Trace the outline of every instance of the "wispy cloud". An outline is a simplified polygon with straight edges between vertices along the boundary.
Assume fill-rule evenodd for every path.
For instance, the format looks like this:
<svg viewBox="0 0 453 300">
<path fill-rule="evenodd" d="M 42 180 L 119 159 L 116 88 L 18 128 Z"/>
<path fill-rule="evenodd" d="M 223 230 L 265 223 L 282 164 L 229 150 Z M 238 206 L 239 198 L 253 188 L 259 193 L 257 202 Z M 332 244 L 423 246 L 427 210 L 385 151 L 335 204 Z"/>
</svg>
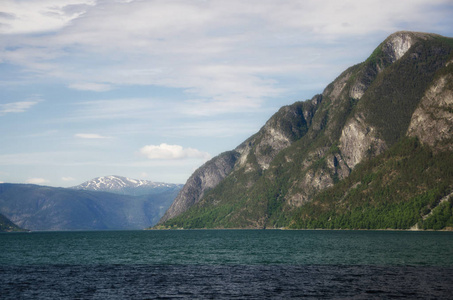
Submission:
<svg viewBox="0 0 453 300">
<path fill-rule="evenodd" d="M 69 85 L 70 88 L 78 90 L 83 90 L 90 91 L 101 92 L 108 91 L 112 89 L 112 86 L 108 84 L 94 83 L 74 83 Z"/>
<path fill-rule="evenodd" d="M 93 5 L 95 1 L 91 0 L 64 0 L 52 1 L 48 0 L 42 1 L 19 1 L 5 0 L 1 2 L 3 11 L 0 15 L 0 18 L 8 20 L 8 26 L 0 27 L 0 33 L 14 34 L 23 33 L 34 33 L 50 31 L 54 31 L 68 25 L 68 23 L 86 13 L 86 5 Z"/>
<path fill-rule="evenodd" d="M 72 177 L 62 177 L 61 180 L 66 182 L 70 182 L 76 180 Z"/>
<path fill-rule="evenodd" d="M 26 180 L 26 183 L 33 184 L 38 184 L 38 185 L 47 183 L 51 182 L 49 180 L 42 178 L 28 178 L 30 179 Z"/>
<path fill-rule="evenodd" d="M 332 71 L 332 64 L 326 64 L 326 60 L 342 61 L 355 59 L 352 37 L 357 41 L 377 32 L 384 37 L 391 32 L 402 29 L 441 29 L 452 24 L 436 24 L 437 20 L 452 12 L 447 7 L 449 0 L 353 1 L 319 0 L 247 1 L 99 1 L 83 0 L 9 1 L 3 4 L 3 32 L 12 36 L 3 43 L 6 50 L 0 52 L 0 60 L 20 65 L 41 77 L 46 76 L 65 80 L 70 88 L 94 91 L 105 91 L 123 85 L 152 85 L 183 89 L 192 100 L 190 113 L 197 113 L 202 115 L 236 111 L 251 110 L 262 105 L 264 98 L 284 95 L 285 91 L 280 84 L 280 75 L 312 78 L 315 72 L 325 84 L 345 66 Z M 334 51 L 339 44 L 350 45 L 351 51 Z M 37 32 L 53 32 L 44 39 L 33 36 Z M 22 34 L 19 48 L 15 37 Z"/>
<path fill-rule="evenodd" d="M 203 152 L 193 148 L 184 148 L 179 145 L 170 145 L 163 143 L 159 145 L 149 145 L 145 146 L 140 149 L 140 154 L 150 159 L 176 160 L 184 159 L 189 158 L 193 158 L 207 160 L 211 157 L 209 153 Z"/>
<path fill-rule="evenodd" d="M 89 119 L 132 119 L 149 117 L 153 113 L 157 113 L 162 106 L 162 104 L 157 100 L 142 98 L 127 98 L 123 99 L 110 99 L 90 101 L 77 103 L 72 114 L 67 120 L 77 121 L 81 121 Z M 170 109 L 167 104 L 165 109 Z"/>
<path fill-rule="evenodd" d="M 4 104 L 0 104 L 0 116 L 9 113 L 20 113 L 24 112 L 28 110 L 33 106 L 40 102 L 41 101 L 23 101 L 19 102 L 13 102 Z"/>
<path fill-rule="evenodd" d="M 93 133 L 77 133 L 79 134 L 75 134 L 76 139 L 77 138 L 86 139 L 109 139 L 112 137 L 104 136 L 99 134 Z"/>
</svg>

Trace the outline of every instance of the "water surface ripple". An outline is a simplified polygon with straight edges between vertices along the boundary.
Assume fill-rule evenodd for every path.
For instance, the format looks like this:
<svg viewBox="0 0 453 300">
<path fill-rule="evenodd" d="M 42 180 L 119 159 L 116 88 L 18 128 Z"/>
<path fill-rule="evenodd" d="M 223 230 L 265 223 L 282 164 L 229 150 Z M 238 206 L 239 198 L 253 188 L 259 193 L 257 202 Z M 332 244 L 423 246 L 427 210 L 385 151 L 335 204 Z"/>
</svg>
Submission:
<svg viewBox="0 0 453 300">
<path fill-rule="evenodd" d="M 0 299 L 231 299 L 282 299 L 295 298 L 318 299 L 381 299 L 386 298 L 429 299 L 450 299 L 453 292 L 453 233 L 443 232 L 337 231 L 225 230 L 195 230 L 191 231 L 44 232 L 0 234 Z"/>
</svg>

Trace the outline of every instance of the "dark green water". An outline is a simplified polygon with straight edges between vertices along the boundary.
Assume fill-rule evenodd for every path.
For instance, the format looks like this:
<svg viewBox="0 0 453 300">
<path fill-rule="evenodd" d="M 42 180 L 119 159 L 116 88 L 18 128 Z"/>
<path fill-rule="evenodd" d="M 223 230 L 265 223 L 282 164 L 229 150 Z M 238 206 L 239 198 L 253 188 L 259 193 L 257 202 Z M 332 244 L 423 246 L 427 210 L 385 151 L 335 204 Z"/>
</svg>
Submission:
<svg viewBox="0 0 453 300">
<path fill-rule="evenodd" d="M 0 235 L 0 264 L 26 265 L 35 264 L 162 264 L 267 264 L 376 265 L 446 266 L 453 266 L 453 233 L 447 232 L 364 231 L 291 231 L 269 230 L 194 230 L 192 231 L 108 231 L 86 232 L 53 232 L 9 233 Z"/>
<path fill-rule="evenodd" d="M 444 232 L 362 231 L 291 231 L 269 230 L 195 230 L 191 231 L 116 231 L 94 232 L 41 232 L 0 234 L 0 299 L 171 299 L 175 298 L 206 299 L 280 299 L 297 298 L 320 299 L 381 299 L 385 298 L 432 299 L 449 299 L 453 292 L 453 233 Z"/>
</svg>

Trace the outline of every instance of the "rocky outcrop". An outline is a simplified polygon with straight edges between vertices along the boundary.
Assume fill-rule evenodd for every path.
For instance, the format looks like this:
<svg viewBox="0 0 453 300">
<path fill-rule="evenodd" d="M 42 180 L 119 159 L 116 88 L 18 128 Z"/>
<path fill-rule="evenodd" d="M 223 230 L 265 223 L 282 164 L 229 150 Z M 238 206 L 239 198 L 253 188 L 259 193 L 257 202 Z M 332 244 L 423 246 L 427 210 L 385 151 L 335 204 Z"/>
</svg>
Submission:
<svg viewBox="0 0 453 300">
<path fill-rule="evenodd" d="M 395 77 L 387 79 L 388 76 L 380 76 L 378 82 L 372 85 L 379 75 L 398 61 L 405 60 L 399 65 L 407 67 L 418 61 L 422 47 L 411 51 L 411 47 L 422 41 L 433 39 L 437 36 L 423 33 L 401 31 L 391 35 L 379 46 L 365 63 L 363 68 L 359 71 L 349 92 L 349 97 L 359 101 L 370 87 L 371 91 L 361 106 L 360 113 L 356 113 L 349 118 L 342 129 L 339 148 L 343 157 L 349 168 L 353 168 L 364 159 L 373 157 L 383 152 L 393 143 L 397 140 L 396 135 L 404 135 L 396 127 L 388 128 L 391 122 L 397 124 L 402 130 L 406 130 L 404 123 L 408 124 L 412 113 L 420 99 L 418 95 L 409 95 L 403 96 L 400 90 L 396 88 Z M 429 67 L 424 73 L 427 81 L 433 75 L 437 67 Z M 384 91 L 387 99 L 382 101 L 375 95 L 383 95 Z M 387 142 L 382 136 L 391 136 Z M 427 118 L 418 113 L 420 120 Z M 398 71 L 388 72 L 395 76 Z M 403 58 L 410 51 L 410 57 Z M 376 105 L 378 98 L 381 103 Z M 393 130 L 390 135 L 388 129 Z"/>
<path fill-rule="evenodd" d="M 407 135 L 416 137 L 424 144 L 428 145 L 438 151 L 453 150 L 453 91 L 452 87 L 453 79 L 453 72 L 439 77 L 430 87 L 426 92 L 419 105 L 412 117 Z"/>
<path fill-rule="evenodd" d="M 267 170 L 270 163 L 279 152 L 289 146 L 295 141 L 301 138 L 307 131 L 311 123 L 313 116 L 321 97 L 316 96 L 309 102 L 299 102 L 292 105 L 283 107 L 271 118 L 265 124 L 258 133 L 237 147 L 235 151 L 241 153 L 240 166 L 244 166 L 247 160 L 247 156 L 251 153 L 255 156 L 258 164 L 261 170 Z"/>
<path fill-rule="evenodd" d="M 408 32 L 401 31 L 403 32 L 398 32 L 393 34 L 388 38 L 386 40 L 382 46 L 382 50 L 390 59 L 392 63 L 399 59 L 410 49 L 414 42 L 416 36 L 421 37 L 426 35 Z"/>
<path fill-rule="evenodd" d="M 388 37 L 376 50 L 366 63 L 365 67 L 359 71 L 349 91 L 349 97 L 355 99 L 361 99 L 364 94 L 377 75 L 390 65 L 402 57 L 409 49 L 412 45 L 414 41 L 413 33 L 405 32 L 397 32 Z"/>
<path fill-rule="evenodd" d="M 229 151 L 219 155 L 207 162 L 193 173 L 177 196 L 172 204 L 159 222 L 159 224 L 184 212 L 193 205 L 199 202 L 199 201 L 204 195 L 206 191 L 215 187 L 232 171 L 240 154 L 235 151 Z"/>
<path fill-rule="evenodd" d="M 366 157 L 371 157 L 382 153 L 387 147 L 384 141 L 378 138 L 376 129 L 366 123 L 364 119 L 360 117 L 356 117 L 349 120 L 343 129 L 340 140 L 340 147 L 341 153 L 347 165 L 352 169 Z"/>
<path fill-rule="evenodd" d="M 356 99 L 361 99 L 364 94 L 377 75 L 383 71 L 383 70 L 403 57 L 412 46 L 416 42 L 421 39 L 426 39 L 432 37 L 432 35 L 421 33 L 402 31 L 393 34 L 388 37 L 375 51 L 365 63 L 365 67 L 360 70 L 355 79 L 349 91 L 349 97 Z"/>
</svg>

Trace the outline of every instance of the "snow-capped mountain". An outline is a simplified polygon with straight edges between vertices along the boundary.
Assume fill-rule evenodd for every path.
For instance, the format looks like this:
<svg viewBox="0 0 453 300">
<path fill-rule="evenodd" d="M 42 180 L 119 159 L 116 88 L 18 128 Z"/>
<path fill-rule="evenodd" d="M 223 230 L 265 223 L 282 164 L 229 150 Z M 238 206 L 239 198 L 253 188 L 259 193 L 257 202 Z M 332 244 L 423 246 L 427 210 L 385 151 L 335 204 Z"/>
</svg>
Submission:
<svg viewBox="0 0 453 300">
<path fill-rule="evenodd" d="M 73 189 L 77 189 L 108 192 L 120 194 L 137 196 L 141 195 L 154 194 L 173 191 L 181 189 L 183 185 L 181 184 L 173 184 L 144 180 L 132 179 L 120 176 L 110 175 L 112 176 L 106 176 L 95 178 L 72 188 Z"/>
</svg>

